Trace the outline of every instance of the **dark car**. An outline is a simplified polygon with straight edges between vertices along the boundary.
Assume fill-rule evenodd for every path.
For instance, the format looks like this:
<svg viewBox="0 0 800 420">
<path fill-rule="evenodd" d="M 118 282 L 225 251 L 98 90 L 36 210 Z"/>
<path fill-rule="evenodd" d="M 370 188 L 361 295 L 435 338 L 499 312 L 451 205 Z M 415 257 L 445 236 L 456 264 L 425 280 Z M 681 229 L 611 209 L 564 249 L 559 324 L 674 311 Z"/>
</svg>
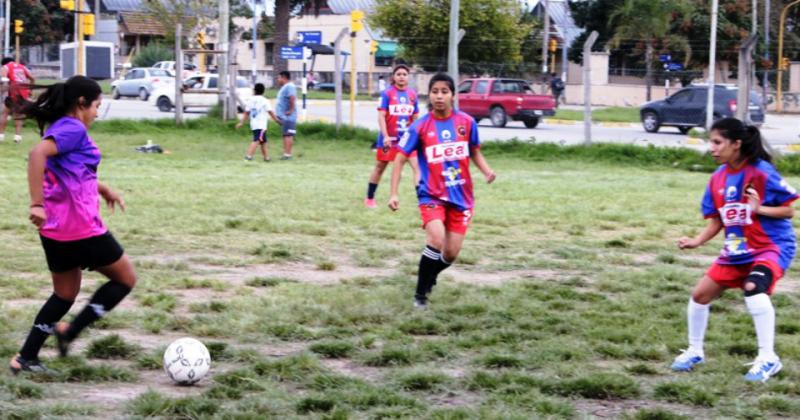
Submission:
<svg viewBox="0 0 800 420">
<path fill-rule="evenodd" d="M 646 103 L 640 107 L 640 116 L 644 129 L 648 132 L 657 132 L 662 126 L 675 126 L 682 133 L 687 133 L 692 127 L 705 126 L 708 86 L 693 85 L 682 89 L 665 99 Z M 736 116 L 738 87 L 726 85 L 715 85 L 713 118 L 716 119 Z M 757 95 L 751 91 L 748 107 L 751 121 L 756 124 L 763 124 L 765 117 L 765 112 Z"/>
</svg>

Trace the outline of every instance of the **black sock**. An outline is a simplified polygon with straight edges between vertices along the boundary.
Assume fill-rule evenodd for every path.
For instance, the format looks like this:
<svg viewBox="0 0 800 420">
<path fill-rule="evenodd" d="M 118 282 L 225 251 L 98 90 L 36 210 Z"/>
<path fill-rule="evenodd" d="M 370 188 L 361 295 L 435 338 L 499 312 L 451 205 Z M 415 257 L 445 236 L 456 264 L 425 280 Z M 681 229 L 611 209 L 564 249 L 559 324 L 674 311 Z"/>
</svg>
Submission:
<svg viewBox="0 0 800 420">
<path fill-rule="evenodd" d="M 34 320 L 34 324 L 20 352 L 20 356 L 27 360 L 37 360 L 39 351 L 49 335 L 52 334 L 54 325 L 69 311 L 74 302 L 63 299 L 53 293 L 42 307 Z"/>
<path fill-rule="evenodd" d="M 370 199 L 374 199 L 376 191 L 378 187 L 378 184 L 374 183 L 369 183 L 368 185 L 367 194 L 367 198 Z"/>
<path fill-rule="evenodd" d="M 82 330 L 114 308 L 131 290 L 129 287 L 114 281 L 109 281 L 99 288 L 95 293 L 88 304 L 76 317 L 71 324 L 66 334 L 67 340 L 72 340 L 76 338 Z"/>
<path fill-rule="evenodd" d="M 427 299 L 427 295 L 431 292 L 433 287 L 436 283 L 436 279 L 439 273 L 451 265 L 443 262 L 442 255 L 440 251 L 428 245 L 423 251 L 420 261 L 418 273 L 418 280 L 415 298 L 423 301 Z"/>
</svg>

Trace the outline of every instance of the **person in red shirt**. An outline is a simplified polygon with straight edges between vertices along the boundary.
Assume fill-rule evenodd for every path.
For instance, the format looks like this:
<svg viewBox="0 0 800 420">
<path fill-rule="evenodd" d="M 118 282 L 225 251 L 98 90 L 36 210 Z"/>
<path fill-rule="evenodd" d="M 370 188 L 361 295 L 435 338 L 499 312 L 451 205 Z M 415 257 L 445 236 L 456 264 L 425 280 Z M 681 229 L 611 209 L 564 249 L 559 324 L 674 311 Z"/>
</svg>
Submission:
<svg viewBox="0 0 800 420">
<path fill-rule="evenodd" d="M 378 118 L 380 130 L 376 144 L 376 163 L 374 169 L 369 178 L 367 193 L 364 203 L 367 208 L 376 208 L 377 204 L 374 199 L 377 188 L 383 173 L 390 162 L 394 161 L 398 150 L 397 146 L 399 138 L 407 131 L 410 126 L 418 117 L 419 112 L 418 105 L 418 94 L 408 86 L 409 68 L 404 64 L 398 64 L 394 69 L 392 75 L 392 86 L 382 92 L 378 109 Z M 414 186 L 418 185 L 419 179 L 419 166 L 415 155 L 409 159 L 414 175 Z"/>
<path fill-rule="evenodd" d="M 0 78 L 3 80 L 4 90 L 7 95 L 4 102 L 5 107 L 0 118 L 0 141 L 4 141 L 5 137 L 5 130 L 7 126 L 9 115 L 13 115 L 14 119 L 15 131 L 14 142 L 19 144 L 22 140 L 21 132 L 24 118 L 19 112 L 25 102 L 29 101 L 31 92 L 27 86 L 34 83 L 35 79 L 30 72 L 24 65 L 16 63 L 11 57 L 2 58 L 2 69 L 0 69 Z"/>
<path fill-rule="evenodd" d="M 427 238 L 419 265 L 417 286 L 413 305 L 421 310 L 427 308 L 427 298 L 436 282 L 438 274 L 450 266 L 460 252 L 467 230 L 474 213 L 473 185 L 470 174 L 470 160 L 472 160 L 485 177 L 487 183 L 492 183 L 496 176 L 481 152 L 477 124 L 474 119 L 465 113 L 453 109 L 455 90 L 454 81 L 450 76 L 440 73 L 433 76 L 429 84 L 430 112 L 412 125 L 400 140 L 391 179 L 391 196 L 388 205 L 395 212 L 399 207 L 398 189 L 404 162 L 416 151 L 419 160 L 421 177 L 417 190 L 419 209 Z"/>
</svg>

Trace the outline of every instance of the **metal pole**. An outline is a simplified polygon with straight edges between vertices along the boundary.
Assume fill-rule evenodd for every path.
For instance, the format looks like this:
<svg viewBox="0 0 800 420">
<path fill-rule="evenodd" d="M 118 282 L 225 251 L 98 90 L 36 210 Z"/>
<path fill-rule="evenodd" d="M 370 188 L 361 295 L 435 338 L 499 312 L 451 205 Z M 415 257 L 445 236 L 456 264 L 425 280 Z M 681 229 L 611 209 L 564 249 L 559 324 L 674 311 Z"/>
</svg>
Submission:
<svg viewBox="0 0 800 420">
<path fill-rule="evenodd" d="M 765 0 L 764 25 L 765 49 L 764 57 L 765 61 L 769 60 L 770 30 L 770 14 L 771 0 Z M 762 101 L 766 109 L 768 85 L 769 83 L 768 76 L 768 72 L 765 68 L 763 75 L 762 90 L 763 88 L 762 97 Z"/>
<path fill-rule="evenodd" d="M 458 56 L 458 32 L 459 24 L 460 0 L 451 0 L 450 3 L 449 29 L 448 48 L 448 73 L 453 79 L 455 84 L 458 85 L 459 81 Z M 454 103 L 455 107 L 458 108 L 458 98 L 453 91 Z"/>
<path fill-rule="evenodd" d="M 596 31 L 592 31 L 589 37 L 585 42 L 583 48 L 583 79 L 584 93 L 584 133 L 585 137 L 584 144 L 588 145 L 592 143 L 591 136 L 591 115 L 592 111 L 591 104 L 591 49 L 600 34 Z"/>
<path fill-rule="evenodd" d="M 8 56 L 10 53 L 10 30 L 11 22 L 10 18 L 11 10 L 11 0 L 6 0 L 5 7 L 5 17 L 4 40 L 4 56 Z"/>
<path fill-rule="evenodd" d="M 751 22 L 751 35 L 756 35 L 757 33 L 757 10 L 758 10 L 757 6 L 758 0 L 752 0 L 752 4 L 751 9 L 752 13 Z"/>
<path fill-rule="evenodd" d="M 302 73 L 302 84 L 301 88 L 302 96 L 302 108 L 301 117 L 304 122 L 307 120 L 307 100 L 308 84 L 307 67 L 307 63 L 308 49 L 305 47 L 303 47 Z"/>
<path fill-rule="evenodd" d="M 550 24 L 549 13 L 548 0 L 543 0 L 541 4 L 543 5 L 544 13 L 543 12 L 544 20 L 544 30 L 542 50 L 542 73 L 546 75 L 548 68 L 548 58 L 549 50 L 548 52 L 549 42 Z"/>
<path fill-rule="evenodd" d="M 752 80 L 749 76 L 752 62 L 752 53 L 758 38 L 757 34 L 751 34 L 741 46 L 739 51 L 738 66 L 738 89 L 736 117 L 742 121 L 746 122 L 750 122 L 749 103 L 749 95 Z"/>
<path fill-rule="evenodd" d="M 717 21 L 718 19 L 718 0 L 712 0 L 711 21 L 711 30 L 709 60 L 708 91 L 706 109 L 706 120 L 705 127 L 708 133 L 713 122 L 714 99 L 715 77 L 716 57 Z"/>
<path fill-rule="evenodd" d="M 334 46 L 334 59 L 335 63 L 334 76 L 336 110 L 336 128 L 338 132 L 342 122 L 342 80 L 341 43 L 344 38 L 349 32 L 349 28 L 343 28 L 335 39 Z"/>
<path fill-rule="evenodd" d="M 175 86 L 175 119 L 176 125 L 183 125 L 183 110 L 182 87 L 182 81 L 180 77 L 183 67 L 183 54 L 181 49 L 182 29 L 182 23 L 176 23 L 175 42 L 175 46 L 174 44 L 176 63 Z"/>
<path fill-rule="evenodd" d="M 94 5 L 95 21 L 95 25 L 99 25 L 101 15 L 100 12 L 100 0 L 95 0 Z M 93 39 L 97 39 L 99 32 L 96 28 L 95 33 L 93 37 Z"/>
<path fill-rule="evenodd" d="M 355 114 L 355 102 L 357 86 L 357 79 L 356 56 L 356 33 L 354 30 L 351 34 L 351 66 L 350 89 L 350 126 L 354 128 Z"/>
<path fill-rule="evenodd" d="M 795 0 L 784 7 L 780 15 L 778 47 L 778 55 L 777 60 L 778 64 L 777 79 L 776 106 L 776 112 L 782 112 L 782 82 L 783 70 L 781 66 L 781 62 L 783 57 L 783 45 L 785 21 L 787 12 L 789 8 L 798 3 L 800 3 L 800 0 Z"/>
<path fill-rule="evenodd" d="M 77 28 L 78 48 L 77 55 L 77 69 L 76 74 L 86 76 L 84 59 L 85 59 L 83 27 L 83 21 L 82 14 L 79 13 L 83 11 L 83 0 L 78 0 L 77 4 L 78 10 L 77 19 L 78 23 Z"/>
<path fill-rule="evenodd" d="M 223 53 L 218 55 L 218 82 L 220 93 L 220 101 L 222 104 L 222 117 L 223 121 L 228 120 L 228 109 L 229 105 L 228 94 L 228 85 L 227 81 L 228 67 L 229 29 L 229 0 L 220 0 L 219 7 L 219 19 L 218 42 L 217 50 L 223 51 Z"/>
<path fill-rule="evenodd" d="M 253 11 L 252 40 L 252 55 L 251 74 L 252 84 L 255 85 L 257 76 L 257 27 L 259 16 L 258 12 L 259 0 L 254 0 L 253 5 Z"/>
</svg>

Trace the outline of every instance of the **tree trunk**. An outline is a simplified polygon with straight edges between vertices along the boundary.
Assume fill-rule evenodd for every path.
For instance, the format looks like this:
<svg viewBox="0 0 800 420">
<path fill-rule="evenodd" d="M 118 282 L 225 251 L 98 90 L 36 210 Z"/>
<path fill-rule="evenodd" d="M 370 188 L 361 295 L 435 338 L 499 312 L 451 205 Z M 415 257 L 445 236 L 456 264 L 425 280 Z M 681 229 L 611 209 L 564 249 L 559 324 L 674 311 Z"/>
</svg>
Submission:
<svg viewBox="0 0 800 420">
<path fill-rule="evenodd" d="M 288 70 L 288 61 L 280 58 L 280 47 L 288 45 L 289 37 L 290 1 L 291 0 L 275 0 L 275 26 L 273 50 L 272 49 L 273 59 L 273 86 L 277 86 L 277 77 L 280 72 Z"/>
<path fill-rule="evenodd" d="M 652 40 L 648 40 L 646 46 L 646 73 L 645 77 L 646 81 L 646 101 L 651 101 L 651 94 L 653 81 L 652 74 L 653 43 Z"/>
</svg>

